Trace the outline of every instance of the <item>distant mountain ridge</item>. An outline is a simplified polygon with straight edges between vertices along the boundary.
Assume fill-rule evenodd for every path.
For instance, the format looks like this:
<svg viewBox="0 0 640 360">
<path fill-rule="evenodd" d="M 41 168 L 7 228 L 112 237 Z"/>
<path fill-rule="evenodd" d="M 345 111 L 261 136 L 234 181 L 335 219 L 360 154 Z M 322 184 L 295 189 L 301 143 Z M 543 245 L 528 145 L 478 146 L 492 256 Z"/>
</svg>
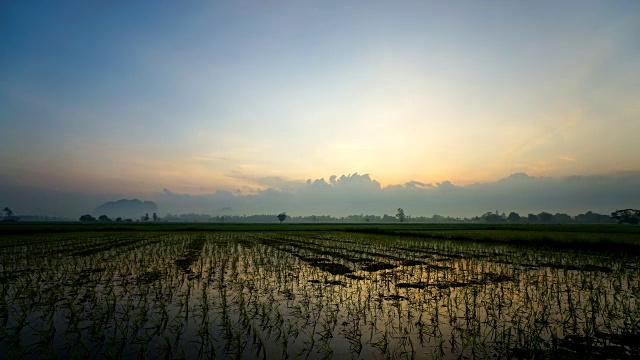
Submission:
<svg viewBox="0 0 640 360">
<path fill-rule="evenodd" d="M 148 213 L 150 215 L 158 212 L 158 208 L 155 202 L 151 201 L 142 201 L 138 199 L 119 199 L 121 200 L 107 202 L 97 207 L 94 211 L 95 216 L 106 215 L 113 219 L 120 217 L 125 218 L 138 219 L 142 216 Z"/>
</svg>

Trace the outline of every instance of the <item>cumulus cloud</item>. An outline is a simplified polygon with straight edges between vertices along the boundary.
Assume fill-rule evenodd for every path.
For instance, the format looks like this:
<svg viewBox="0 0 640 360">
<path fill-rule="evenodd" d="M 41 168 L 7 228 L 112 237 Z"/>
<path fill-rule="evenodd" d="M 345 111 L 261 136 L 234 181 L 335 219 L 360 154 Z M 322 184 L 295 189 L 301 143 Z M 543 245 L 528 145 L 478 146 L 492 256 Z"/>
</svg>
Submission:
<svg viewBox="0 0 640 360">
<path fill-rule="evenodd" d="M 448 181 L 435 184 L 427 184 L 417 181 L 410 181 L 402 185 L 383 186 L 368 174 L 333 175 L 328 178 L 309 179 L 300 186 L 275 186 L 247 196 L 221 192 L 211 195 L 188 195 L 169 197 L 158 200 L 168 208 L 183 208 L 188 203 L 192 210 L 215 214 L 219 209 L 230 207 L 238 214 L 273 213 L 285 211 L 293 215 L 330 214 L 337 216 L 352 214 L 393 214 L 398 207 L 403 207 L 408 214 L 430 216 L 434 214 L 457 216 L 474 216 L 489 211 L 514 211 L 524 214 L 544 211 L 576 214 L 588 211 L 607 213 L 619 208 L 639 207 L 633 200 L 640 198 L 640 171 L 602 176 L 575 176 L 564 178 L 533 177 L 519 172 L 495 182 L 460 186 Z M 198 210 L 197 205 L 204 206 Z"/>
<path fill-rule="evenodd" d="M 240 191 L 219 190 L 210 194 L 196 195 L 175 192 L 165 188 L 160 192 L 138 197 L 143 200 L 151 200 L 157 202 L 160 214 L 201 213 L 213 215 L 273 214 L 284 211 L 291 215 L 325 215 L 342 216 L 352 214 L 394 214 L 397 207 L 402 207 L 408 215 L 421 216 L 431 216 L 435 214 L 458 217 L 465 217 L 479 215 L 488 211 L 515 211 L 521 214 L 538 213 L 542 211 L 567 213 L 572 215 L 592 211 L 606 214 L 620 208 L 640 208 L 640 171 L 592 176 L 574 176 L 562 178 L 535 177 L 522 173 L 513 174 L 497 181 L 460 186 L 447 180 L 433 185 L 413 180 L 400 185 L 383 186 L 369 174 L 332 175 L 327 178 L 309 179 L 305 181 L 294 181 L 277 177 L 253 178 L 263 186 Z M 87 195 L 72 193 L 50 192 L 23 188 L 19 189 L 4 187 L 0 192 L 1 199 L 5 200 L 2 206 L 10 206 L 18 214 L 45 212 L 74 217 L 89 212 L 102 202 L 117 200 L 119 195 Z"/>
</svg>

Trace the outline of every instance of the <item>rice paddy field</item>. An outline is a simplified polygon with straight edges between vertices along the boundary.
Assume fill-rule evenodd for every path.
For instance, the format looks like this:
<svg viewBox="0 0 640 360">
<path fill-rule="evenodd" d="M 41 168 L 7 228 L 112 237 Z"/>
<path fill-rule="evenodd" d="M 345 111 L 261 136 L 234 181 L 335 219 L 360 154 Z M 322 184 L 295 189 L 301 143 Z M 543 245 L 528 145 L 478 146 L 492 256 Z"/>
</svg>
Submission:
<svg viewBox="0 0 640 360">
<path fill-rule="evenodd" d="M 304 229 L 296 231 L 66 231 L 0 234 L 0 358 L 15 359 L 101 358 L 152 359 L 204 358 L 221 359 L 597 359 L 640 359 L 640 253 L 606 246 L 609 242 L 629 246 L 640 243 L 639 232 L 539 232 L 492 229 L 474 230 L 349 231 Z M 596 241 L 600 248 L 575 246 L 577 240 L 588 244 Z M 522 242 L 534 243 L 539 239 L 544 246 L 522 246 Z M 548 247 L 545 239 L 562 245 Z"/>
</svg>

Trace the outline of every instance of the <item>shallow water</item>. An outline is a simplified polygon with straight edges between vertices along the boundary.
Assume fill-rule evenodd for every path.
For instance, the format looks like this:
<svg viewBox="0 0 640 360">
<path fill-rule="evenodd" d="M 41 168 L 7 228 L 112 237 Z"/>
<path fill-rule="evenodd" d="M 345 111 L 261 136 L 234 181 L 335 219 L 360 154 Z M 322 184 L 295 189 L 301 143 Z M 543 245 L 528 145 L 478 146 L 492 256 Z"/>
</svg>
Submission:
<svg viewBox="0 0 640 360">
<path fill-rule="evenodd" d="M 549 252 L 505 246 L 346 233 L 283 232 L 249 233 L 179 233 L 65 234 L 26 236 L 23 242 L 4 242 L 0 272 L 1 307 L 0 354 L 8 358 L 67 358 L 72 357 L 167 358 L 379 358 L 556 358 L 560 357 L 633 358 L 640 356 L 640 284 L 638 258 L 567 252 Z"/>
</svg>

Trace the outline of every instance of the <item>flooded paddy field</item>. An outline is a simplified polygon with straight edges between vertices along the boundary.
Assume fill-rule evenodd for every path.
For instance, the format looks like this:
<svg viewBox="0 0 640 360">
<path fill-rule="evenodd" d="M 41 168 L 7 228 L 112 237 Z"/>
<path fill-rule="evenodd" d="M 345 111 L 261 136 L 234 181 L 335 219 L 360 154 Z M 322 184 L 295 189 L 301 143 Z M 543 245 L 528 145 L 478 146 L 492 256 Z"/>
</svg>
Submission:
<svg viewBox="0 0 640 360">
<path fill-rule="evenodd" d="M 134 232 L 130 231 L 0 235 L 0 358 L 113 358 L 318 359 L 322 358 L 357 359 L 488 359 L 575 359 L 640 359 L 640 257 L 634 254 L 521 247 L 510 244 L 466 241 L 436 237 L 336 231 L 252 231 Z"/>
</svg>

